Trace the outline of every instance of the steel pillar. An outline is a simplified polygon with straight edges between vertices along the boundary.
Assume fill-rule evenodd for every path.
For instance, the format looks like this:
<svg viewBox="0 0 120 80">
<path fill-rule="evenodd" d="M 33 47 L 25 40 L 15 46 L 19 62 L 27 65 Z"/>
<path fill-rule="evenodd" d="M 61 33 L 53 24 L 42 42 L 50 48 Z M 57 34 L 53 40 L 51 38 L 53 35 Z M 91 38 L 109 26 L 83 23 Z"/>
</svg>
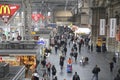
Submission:
<svg viewBox="0 0 120 80">
<path fill-rule="evenodd" d="M 32 39 L 31 34 L 31 25 L 32 27 L 31 22 L 32 22 L 31 17 L 31 12 L 32 14 L 31 9 L 31 4 L 30 0 L 22 0 L 22 4 L 24 11 L 23 9 L 24 15 L 24 40 L 31 40 Z"/>
</svg>

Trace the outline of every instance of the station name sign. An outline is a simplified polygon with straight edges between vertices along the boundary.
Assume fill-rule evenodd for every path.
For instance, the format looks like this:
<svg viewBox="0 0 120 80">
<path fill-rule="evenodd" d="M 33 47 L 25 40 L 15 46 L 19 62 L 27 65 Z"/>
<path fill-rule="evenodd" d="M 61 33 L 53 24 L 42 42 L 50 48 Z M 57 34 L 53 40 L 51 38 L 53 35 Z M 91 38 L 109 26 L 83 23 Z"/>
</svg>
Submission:
<svg viewBox="0 0 120 80">
<path fill-rule="evenodd" d="M 0 17 L 3 21 L 4 23 L 8 23 L 10 20 L 14 15 L 20 7 L 20 5 L 14 4 L 15 5 L 11 4 L 0 4 Z"/>
</svg>

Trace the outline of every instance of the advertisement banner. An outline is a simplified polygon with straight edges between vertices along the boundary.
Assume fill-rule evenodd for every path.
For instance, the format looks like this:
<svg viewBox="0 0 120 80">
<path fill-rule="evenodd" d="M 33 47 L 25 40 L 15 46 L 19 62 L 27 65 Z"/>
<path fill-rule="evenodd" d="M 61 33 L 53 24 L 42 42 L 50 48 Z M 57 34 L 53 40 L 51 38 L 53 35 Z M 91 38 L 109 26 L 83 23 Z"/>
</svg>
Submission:
<svg viewBox="0 0 120 80">
<path fill-rule="evenodd" d="M 110 38 L 115 38 L 116 34 L 116 18 L 111 18 L 110 21 Z"/>
<path fill-rule="evenodd" d="M 20 5 L 14 4 L 15 5 L 9 4 L 0 4 L 0 17 L 4 23 L 8 23 L 10 20 L 20 7 Z"/>
<path fill-rule="evenodd" d="M 36 22 L 38 22 L 41 18 L 43 21 L 44 17 L 42 14 L 41 14 L 32 14 L 32 19 Z"/>
<path fill-rule="evenodd" d="M 105 35 L 105 19 L 100 19 L 100 35 Z"/>
</svg>

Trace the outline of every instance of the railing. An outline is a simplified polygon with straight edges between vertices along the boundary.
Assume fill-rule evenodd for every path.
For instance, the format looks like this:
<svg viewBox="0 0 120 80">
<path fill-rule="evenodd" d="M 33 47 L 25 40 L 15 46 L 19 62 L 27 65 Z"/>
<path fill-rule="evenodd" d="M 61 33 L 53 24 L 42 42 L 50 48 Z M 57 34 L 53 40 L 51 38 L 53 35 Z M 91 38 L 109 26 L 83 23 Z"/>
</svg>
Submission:
<svg viewBox="0 0 120 80">
<path fill-rule="evenodd" d="M 0 45 L 0 49 L 32 49 L 36 48 L 37 44 L 37 42 L 35 41 L 21 41 L 19 42 L 1 42 Z"/>
</svg>

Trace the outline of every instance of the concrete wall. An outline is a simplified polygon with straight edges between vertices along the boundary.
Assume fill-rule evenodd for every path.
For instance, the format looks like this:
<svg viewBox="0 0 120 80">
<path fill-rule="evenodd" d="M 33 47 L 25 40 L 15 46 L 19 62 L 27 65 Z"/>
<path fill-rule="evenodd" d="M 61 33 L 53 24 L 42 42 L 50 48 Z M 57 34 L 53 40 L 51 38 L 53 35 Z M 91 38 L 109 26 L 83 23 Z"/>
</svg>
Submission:
<svg viewBox="0 0 120 80">
<path fill-rule="evenodd" d="M 81 14 L 81 24 L 88 24 L 89 20 L 89 16 L 85 14 Z"/>
<path fill-rule="evenodd" d="M 55 16 L 58 17 L 71 17 L 72 15 L 71 11 L 57 11 L 56 13 L 55 11 Z"/>
<path fill-rule="evenodd" d="M 70 17 L 72 17 L 72 12 L 70 11 L 56 11 L 54 14 L 54 22 L 67 22 Z"/>
</svg>

